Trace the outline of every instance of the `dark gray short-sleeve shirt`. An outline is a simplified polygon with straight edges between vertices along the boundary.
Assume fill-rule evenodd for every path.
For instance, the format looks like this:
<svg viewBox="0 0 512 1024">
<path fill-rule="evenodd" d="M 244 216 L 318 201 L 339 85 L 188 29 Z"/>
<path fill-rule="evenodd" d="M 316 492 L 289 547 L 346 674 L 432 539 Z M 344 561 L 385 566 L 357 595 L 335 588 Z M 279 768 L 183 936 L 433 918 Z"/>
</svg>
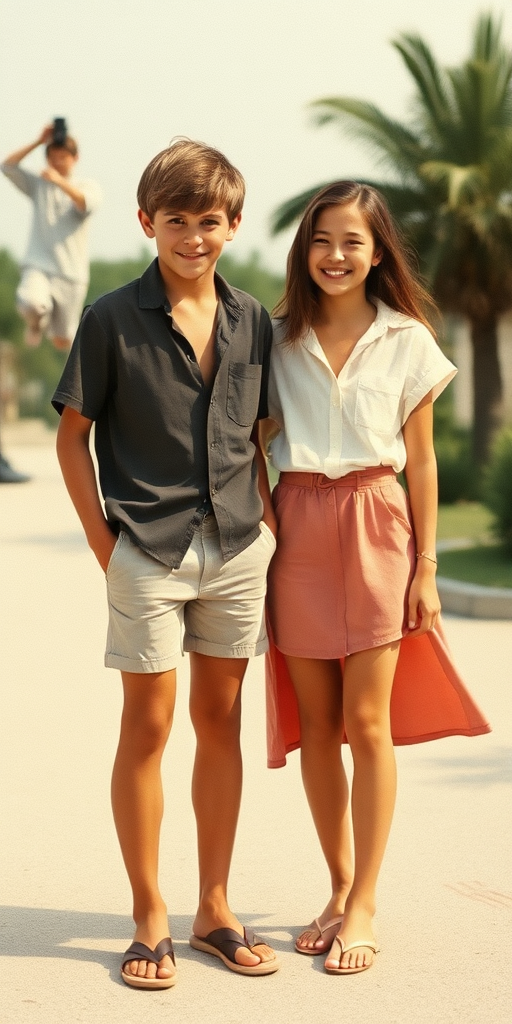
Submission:
<svg viewBox="0 0 512 1024">
<path fill-rule="evenodd" d="M 170 567 L 178 568 L 206 508 L 214 507 L 224 559 L 228 560 L 257 538 L 263 505 L 257 488 L 257 469 L 250 437 L 255 420 L 267 416 L 267 387 L 272 330 L 268 314 L 255 299 L 215 276 L 219 301 L 215 344 L 217 367 L 212 387 L 205 385 L 191 345 L 174 329 L 157 259 L 139 279 L 98 299 L 84 314 L 63 373 L 52 400 L 59 413 L 67 405 L 95 422 L 95 445 L 107 520 L 116 532 L 122 527 L 143 550 Z"/>
</svg>

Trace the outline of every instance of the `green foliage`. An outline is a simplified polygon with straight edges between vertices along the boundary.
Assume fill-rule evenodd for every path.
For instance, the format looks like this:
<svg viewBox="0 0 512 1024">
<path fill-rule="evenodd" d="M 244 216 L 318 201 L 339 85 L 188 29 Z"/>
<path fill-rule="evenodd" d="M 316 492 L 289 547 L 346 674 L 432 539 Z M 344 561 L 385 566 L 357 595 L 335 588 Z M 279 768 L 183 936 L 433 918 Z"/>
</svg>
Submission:
<svg viewBox="0 0 512 1024">
<path fill-rule="evenodd" d="M 247 260 L 243 262 L 237 260 L 230 255 L 225 253 L 221 257 L 218 264 L 219 273 L 233 286 L 247 292 L 255 297 L 267 310 L 271 311 L 283 293 L 284 287 L 284 279 L 280 276 L 271 272 L 262 265 L 260 256 L 258 252 L 252 252 Z"/>
<path fill-rule="evenodd" d="M 442 393 L 434 404 L 434 445 L 437 459 L 439 502 L 443 504 L 451 504 L 455 502 L 472 500 L 477 497 L 475 477 L 471 455 L 471 440 L 469 431 L 457 426 L 454 421 L 452 392 L 448 389 Z"/>
<path fill-rule="evenodd" d="M 17 263 L 6 249 L 0 249 L 0 339 L 8 340 L 16 344 L 20 344 L 23 334 L 23 326 L 22 321 L 16 309 L 15 300 L 15 293 L 19 278 L 19 269 Z"/>
<path fill-rule="evenodd" d="M 487 544 L 472 548 L 456 549 L 438 553 L 438 570 L 440 575 L 450 578 L 484 586 L 495 587 L 512 588 L 512 561 L 510 557 L 510 551 L 502 545 L 492 544 Z"/>
<path fill-rule="evenodd" d="M 116 261 L 92 260 L 90 266 L 90 282 L 85 304 L 90 304 L 103 294 L 119 288 L 142 275 L 154 257 L 148 248 L 143 247 L 140 252 L 139 257 L 135 259 L 128 259 Z"/>
<path fill-rule="evenodd" d="M 483 500 L 494 516 L 493 532 L 506 548 L 509 554 L 512 554 L 512 428 L 507 428 L 500 433 L 494 442 L 490 461 L 486 471 Z"/>
</svg>

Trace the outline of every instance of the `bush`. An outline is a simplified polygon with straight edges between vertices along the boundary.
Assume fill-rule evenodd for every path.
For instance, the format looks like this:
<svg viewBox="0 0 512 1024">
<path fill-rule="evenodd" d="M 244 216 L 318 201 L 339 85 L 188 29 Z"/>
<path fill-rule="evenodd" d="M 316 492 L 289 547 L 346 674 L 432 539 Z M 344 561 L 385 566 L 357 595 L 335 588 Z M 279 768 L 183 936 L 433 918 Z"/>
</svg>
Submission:
<svg viewBox="0 0 512 1024">
<path fill-rule="evenodd" d="M 508 552 L 512 554 L 512 428 L 507 428 L 500 433 L 494 443 L 489 464 L 485 474 L 483 500 L 494 516 L 493 532 L 504 545 Z"/>
<path fill-rule="evenodd" d="M 462 500 L 474 500 L 478 497 L 471 455 L 471 444 L 469 434 L 461 430 L 454 430 L 450 433 L 442 435 L 434 440 L 438 469 L 439 503 L 450 504 Z"/>
</svg>

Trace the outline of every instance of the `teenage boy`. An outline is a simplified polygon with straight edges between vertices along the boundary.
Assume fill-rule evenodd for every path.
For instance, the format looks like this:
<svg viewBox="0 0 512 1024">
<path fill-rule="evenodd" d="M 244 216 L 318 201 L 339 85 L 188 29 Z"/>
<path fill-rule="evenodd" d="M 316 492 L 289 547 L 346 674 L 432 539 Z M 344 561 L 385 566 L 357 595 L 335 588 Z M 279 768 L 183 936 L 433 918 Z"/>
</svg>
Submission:
<svg viewBox="0 0 512 1024">
<path fill-rule="evenodd" d="M 253 298 L 227 285 L 214 271 L 225 242 L 232 239 L 239 225 L 245 190 L 243 178 L 222 154 L 202 144 L 180 139 L 154 158 L 143 173 L 138 189 L 139 219 L 146 236 L 156 240 L 158 256 L 139 280 L 100 298 L 85 312 L 53 402 L 62 415 L 58 435 L 58 454 L 64 478 L 91 547 L 107 577 L 109 624 L 105 664 L 121 669 L 124 698 L 120 740 L 113 773 L 112 792 L 114 819 L 134 898 L 135 941 L 124 956 L 121 975 L 128 985 L 147 988 L 171 987 L 176 978 L 166 907 L 158 888 L 157 871 L 162 804 L 160 762 L 172 724 L 182 622 L 191 671 L 190 712 L 197 740 L 192 790 L 198 837 L 199 905 L 190 942 L 194 947 L 217 956 L 234 972 L 268 975 L 280 967 L 272 948 L 238 922 L 227 904 L 227 884 L 241 794 L 242 774 L 239 736 L 242 682 L 249 657 L 267 649 L 262 617 L 267 568 L 275 546 L 275 526 L 264 460 L 256 446 L 257 420 L 267 415 L 267 385 L 271 332 L 269 316 Z M 100 503 L 88 441 L 93 424 L 105 514 Z"/>
<path fill-rule="evenodd" d="M 37 346 L 46 332 L 56 348 L 68 351 L 77 328 L 89 282 L 88 228 L 90 215 L 102 201 L 99 187 L 95 181 L 75 178 L 74 172 L 78 158 L 77 142 L 69 135 L 54 142 L 54 127 L 51 123 L 43 129 L 37 139 L 8 156 L 0 166 L 1 171 L 33 202 L 33 219 L 28 245 L 22 265 L 22 275 L 16 294 L 18 310 L 26 322 L 25 340 L 28 345 Z M 19 166 L 23 159 L 41 145 L 45 146 L 46 166 L 39 175 Z"/>
</svg>

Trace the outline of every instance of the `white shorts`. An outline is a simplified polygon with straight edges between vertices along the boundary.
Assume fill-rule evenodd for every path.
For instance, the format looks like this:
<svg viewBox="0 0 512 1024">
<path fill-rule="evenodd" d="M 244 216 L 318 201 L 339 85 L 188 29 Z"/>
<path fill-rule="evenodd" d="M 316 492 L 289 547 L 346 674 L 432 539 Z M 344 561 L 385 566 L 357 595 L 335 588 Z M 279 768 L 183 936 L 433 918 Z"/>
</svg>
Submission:
<svg viewBox="0 0 512 1024">
<path fill-rule="evenodd" d="M 80 319 L 87 290 L 87 285 L 70 281 L 59 277 L 46 275 L 43 271 L 30 267 L 23 270 L 16 294 L 17 306 L 23 316 L 34 318 L 34 326 L 39 326 L 50 338 L 59 337 L 72 341 L 76 333 Z"/>
<path fill-rule="evenodd" d="M 160 673 L 176 667 L 184 650 L 220 658 L 245 658 L 266 652 L 268 645 L 263 616 L 267 570 L 276 545 L 272 532 L 264 523 L 260 523 L 260 534 L 252 544 L 226 563 L 222 559 L 217 525 L 214 516 L 208 516 L 196 532 L 180 567 L 174 570 L 147 555 L 122 530 L 112 554 L 106 573 L 109 608 L 109 621 L 105 665 L 132 673 Z"/>
</svg>

